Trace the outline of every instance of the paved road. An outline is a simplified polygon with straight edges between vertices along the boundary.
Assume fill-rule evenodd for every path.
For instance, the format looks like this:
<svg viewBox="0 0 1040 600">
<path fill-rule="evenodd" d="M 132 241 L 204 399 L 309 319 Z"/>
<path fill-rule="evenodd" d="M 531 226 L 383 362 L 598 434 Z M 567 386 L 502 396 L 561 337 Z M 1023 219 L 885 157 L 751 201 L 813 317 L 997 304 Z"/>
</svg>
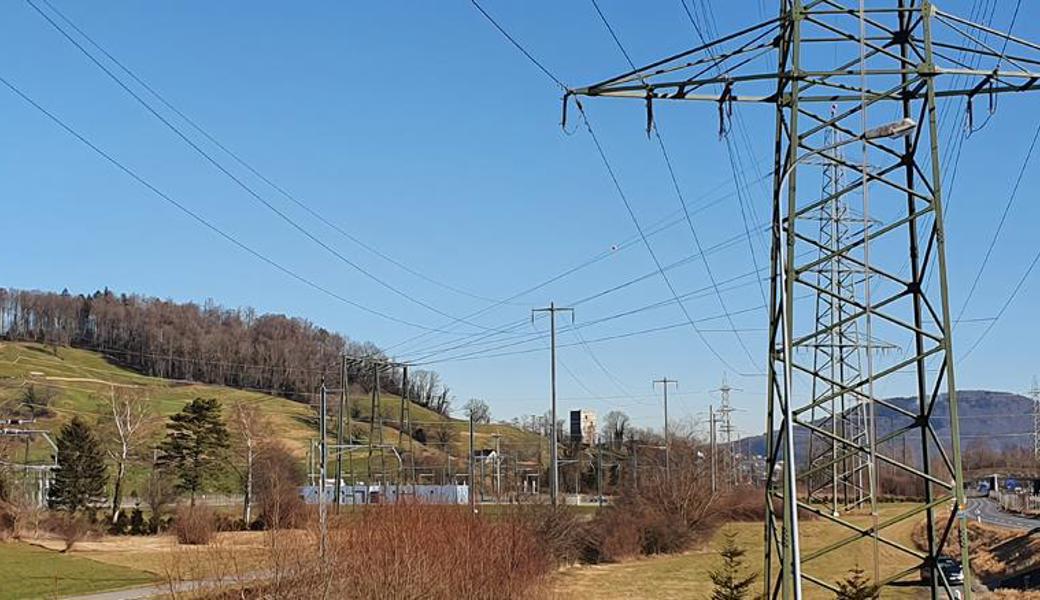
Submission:
<svg viewBox="0 0 1040 600">
<path fill-rule="evenodd" d="M 169 595 L 172 591 L 176 593 L 187 593 L 235 585 L 241 585 L 249 582 L 268 578 L 269 574 L 265 572 L 259 572 L 232 579 L 220 581 L 213 580 L 191 581 L 186 581 L 173 584 L 173 589 L 167 584 L 160 584 L 82 595 L 62 597 L 62 600 L 144 600 L 150 598 Z"/>
<path fill-rule="evenodd" d="M 1030 530 L 1040 527 L 1040 520 L 1016 515 L 1002 510 L 997 502 L 989 498 L 973 498 L 968 500 L 968 517 L 977 520 L 980 516 L 983 523 L 1016 530 Z"/>
</svg>

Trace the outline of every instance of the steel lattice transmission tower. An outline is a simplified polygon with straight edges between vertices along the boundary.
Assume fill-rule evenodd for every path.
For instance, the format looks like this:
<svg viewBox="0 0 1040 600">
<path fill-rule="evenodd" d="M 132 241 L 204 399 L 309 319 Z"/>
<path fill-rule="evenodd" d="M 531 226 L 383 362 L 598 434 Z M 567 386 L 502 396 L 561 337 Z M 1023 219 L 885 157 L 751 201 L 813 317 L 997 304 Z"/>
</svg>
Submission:
<svg viewBox="0 0 1040 600">
<path fill-rule="evenodd" d="M 1034 376 L 1029 395 L 1033 402 L 1033 427 L 1034 457 L 1036 460 L 1040 460 L 1040 383 Z"/>
<path fill-rule="evenodd" d="M 931 597 L 954 598 L 954 590 L 935 563 L 959 533 L 966 581 L 960 594 L 971 597 L 964 501 L 945 248 L 938 102 L 1040 88 L 1040 46 L 944 12 L 928 0 L 781 0 L 779 16 L 608 80 L 569 91 L 568 95 L 629 98 L 644 104 L 651 125 L 654 104 L 663 101 L 702 101 L 717 106 L 720 120 L 729 118 L 736 103 L 771 105 L 775 113 L 772 239 L 767 405 L 767 543 L 764 572 L 768 597 L 802 598 L 804 584 L 833 592 L 841 575 L 820 567 L 820 558 L 835 553 L 855 557 L 880 586 L 917 578 L 922 567 L 931 574 Z M 833 461 L 865 465 L 864 511 L 835 515 L 807 496 L 808 482 L 828 461 L 806 468 L 809 435 L 834 443 Z M 817 368 L 814 352 L 796 352 L 831 335 L 838 325 L 854 325 L 866 344 L 858 377 L 836 382 L 828 369 Z M 843 148 L 858 148 L 857 157 L 838 160 L 852 177 L 822 199 L 811 186 L 799 186 L 799 164 L 835 150 L 832 131 L 841 132 Z M 840 199 L 863 221 L 839 248 L 828 248 L 809 221 L 825 205 Z M 864 412 L 863 436 L 819 426 L 811 418 L 838 395 L 854 398 Z M 876 503 L 890 483 L 878 474 L 896 474 L 911 481 L 919 499 L 908 508 L 880 516 Z M 816 270 L 837 259 L 863 273 L 859 293 L 820 288 Z M 898 524 L 925 520 L 925 549 L 912 548 L 891 534 Z M 838 297 L 848 311 L 843 319 L 820 323 L 814 305 L 815 296 Z M 800 538 L 798 512 L 817 514 L 821 525 L 837 529 L 838 535 Z M 877 356 L 872 341 L 880 338 L 908 352 Z M 915 451 L 901 456 L 885 452 L 894 440 L 910 443 Z M 951 417 L 945 436 L 931 422 L 936 411 Z M 909 392 L 913 402 L 895 403 L 883 398 Z M 820 539 L 838 540 L 821 546 Z"/>
<path fill-rule="evenodd" d="M 829 127 L 824 140 L 824 147 L 832 149 L 820 154 L 819 159 L 810 163 L 822 166 L 821 203 L 817 212 L 808 216 L 809 226 L 818 226 L 816 256 L 821 259 L 814 269 L 816 280 L 815 304 L 816 330 L 824 333 L 807 341 L 797 349 L 813 352 L 813 370 L 827 374 L 828 381 L 813 378 L 811 394 L 814 407 L 810 412 L 810 421 L 828 433 L 824 435 L 811 431 L 808 438 L 808 473 L 805 480 L 809 502 L 829 504 L 832 516 L 864 505 L 869 498 L 868 479 L 868 464 L 862 456 L 845 456 L 837 440 L 846 439 L 857 445 L 866 446 L 869 441 L 867 423 L 868 409 L 864 394 L 850 393 L 848 388 L 863 377 L 863 351 L 892 350 L 891 346 L 864 339 L 858 328 L 853 300 L 862 301 L 866 270 L 849 261 L 841 250 L 853 240 L 862 237 L 864 229 L 877 225 L 852 212 L 843 189 L 847 188 L 849 171 L 843 148 L 846 138 L 837 127 Z M 837 106 L 832 105 L 830 116 L 837 117 Z"/>
</svg>

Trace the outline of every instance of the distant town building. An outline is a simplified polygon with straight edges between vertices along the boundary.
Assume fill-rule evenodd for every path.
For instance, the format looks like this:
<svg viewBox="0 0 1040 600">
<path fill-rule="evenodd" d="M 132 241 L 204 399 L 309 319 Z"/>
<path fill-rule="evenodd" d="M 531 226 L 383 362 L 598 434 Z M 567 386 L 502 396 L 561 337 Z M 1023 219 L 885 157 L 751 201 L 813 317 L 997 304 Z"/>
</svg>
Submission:
<svg viewBox="0 0 1040 600">
<path fill-rule="evenodd" d="M 594 445 L 597 440 L 597 421 L 595 412 L 587 410 L 572 410 L 570 413 L 570 440 L 575 443 Z"/>
</svg>

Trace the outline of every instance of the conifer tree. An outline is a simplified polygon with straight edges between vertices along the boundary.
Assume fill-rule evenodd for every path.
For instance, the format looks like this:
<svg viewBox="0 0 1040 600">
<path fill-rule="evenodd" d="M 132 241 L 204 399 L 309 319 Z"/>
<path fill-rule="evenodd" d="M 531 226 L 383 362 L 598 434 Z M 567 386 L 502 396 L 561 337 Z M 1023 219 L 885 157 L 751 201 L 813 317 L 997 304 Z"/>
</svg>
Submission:
<svg viewBox="0 0 1040 600">
<path fill-rule="evenodd" d="M 857 567 L 852 569 L 844 581 L 837 582 L 838 592 L 836 597 L 840 600 L 870 600 L 879 597 L 878 590 L 875 585 L 870 584 L 862 568 Z"/>
<path fill-rule="evenodd" d="M 51 508 L 74 513 L 90 508 L 102 498 L 107 480 L 107 471 L 104 459 L 104 452 L 99 441 L 88 424 L 77 416 L 63 426 L 56 442 L 57 448 L 57 464 L 49 492 L 49 504 Z"/>
<path fill-rule="evenodd" d="M 737 545 L 733 534 L 727 534 L 720 554 L 723 560 L 722 564 L 716 569 L 711 571 L 709 575 L 714 585 L 711 600 L 742 600 L 748 597 L 751 586 L 757 578 L 757 573 L 745 574 L 744 556 L 747 552 Z"/>
<path fill-rule="evenodd" d="M 179 491 L 190 493 L 190 505 L 194 506 L 197 493 L 215 476 L 219 474 L 230 443 L 229 435 L 221 415 L 220 406 L 216 399 L 195 398 L 179 412 L 171 416 L 167 424 L 167 435 L 161 446 L 160 466 L 170 468 L 177 478 L 176 486 Z"/>
</svg>

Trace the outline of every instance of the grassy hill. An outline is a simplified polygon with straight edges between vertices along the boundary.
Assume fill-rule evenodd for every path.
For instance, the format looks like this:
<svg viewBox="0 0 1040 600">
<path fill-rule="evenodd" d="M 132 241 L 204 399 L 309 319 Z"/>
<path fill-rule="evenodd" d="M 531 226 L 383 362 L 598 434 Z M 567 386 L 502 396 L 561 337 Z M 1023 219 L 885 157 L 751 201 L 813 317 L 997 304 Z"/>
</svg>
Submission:
<svg viewBox="0 0 1040 600">
<path fill-rule="evenodd" d="M 67 347 L 53 349 L 39 344 L 4 342 L 0 344 L 0 418 L 25 411 L 21 404 L 28 390 L 48 397 L 51 416 L 38 420 L 34 427 L 56 433 L 62 423 L 78 414 L 93 423 L 106 412 L 105 400 L 118 387 L 134 387 L 144 394 L 156 415 L 166 417 L 178 411 L 195 397 L 216 398 L 225 407 L 238 400 L 257 405 L 269 421 L 271 435 L 285 442 L 302 461 L 312 440 L 317 437 L 317 417 L 314 409 L 304 403 L 265 393 L 219 386 L 168 380 L 144 376 L 127 369 L 99 353 Z M 411 402 L 409 408 L 413 429 L 422 428 L 427 444 L 412 439 L 398 431 L 401 401 L 397 396 L 382 393 L 377 411 L 383 418 L 382 436 L 376 427 L 375 441 L 395 445 L 401 440 L 402 450 L 411 447 L 415 453 L 416 464 L 444 464 L 446 449 L 455 457 L 466 456 L 468 422 L 450 419 Z M 507 425 L 478 425 L 476 439 L 477 448 L 494 447 L 493 434 L 500 434 L 502 447 L 533 449 L 545 443 L 540 437 Z M 350 400 L 355 421 L 353 428 L 355 439 L 368 440 L 372 405 L 370 394 L 351 389 Z M 52 450 L 39 438 L 30 447 L 30 457 L 44 461 Z M 435 432 L 448 428 L 453 432 L 448 443 L 439 442 Z M 330 407 L 336 409 L 338 398 L 329 398 Z M 154 436 L 157 444 L 162 434 L 161 427 Z M 364 457 L 357 457 L 354 465 L 363 464 Z M 332 421 L 329 433 L 334 436 L 336 427 Z M 416 430 L 416 438 L 424 437 Z"/>
</svg>

